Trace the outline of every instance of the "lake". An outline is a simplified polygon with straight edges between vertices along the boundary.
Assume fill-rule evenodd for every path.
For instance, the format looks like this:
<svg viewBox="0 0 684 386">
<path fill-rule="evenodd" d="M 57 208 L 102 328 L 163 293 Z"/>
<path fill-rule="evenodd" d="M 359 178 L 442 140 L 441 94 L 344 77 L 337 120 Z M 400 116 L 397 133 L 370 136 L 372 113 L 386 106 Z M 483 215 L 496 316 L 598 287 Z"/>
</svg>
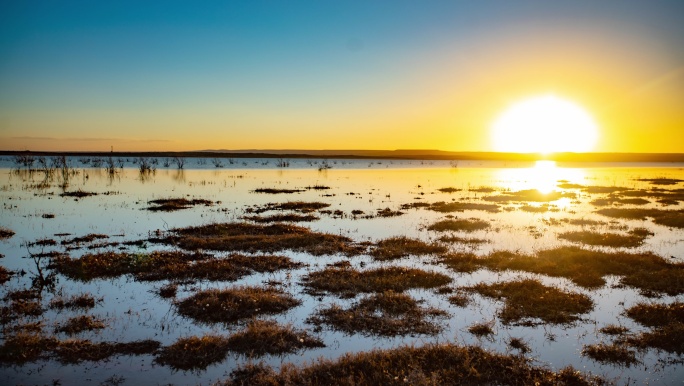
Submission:
<svg viewBox="0 0 684 386">
<path fill-rule="evenodd" d="M 8 276 L 1 288 L 3 348 L 9 354 L 12 338 L 42 339 L 35 347 L 21 340 L 25 358 L 15 356 L 0 363 L 0 384 L 141 384 L 208 384 L 227 379 L 235 368 L 260 361 L 278 370 L 284 363 L 307 364 L 319 358 L 337 359 L 346 353 L 443 343 L 478 346 L 493 352 L 530 358 L 534 364 L 556 371 L 567 366 L 623 384 L 679 384 L 684 378 L 681 347 L 668 347 L 655 339 L 670 331 L 682 331 L 681 305 L 684 300 L 684 163 L 587 163 L 387 160 L 383 159 L 219 159 L 115 158 L 110 174 L 107 160 L 88 157 L 36 160 L 28 167 L 7 156 L 0 161 L 1 227 L 14 233 L 0 239 L 0 265 Z M 234 318 L 183 307 L 203 294 L 246 287 L 268 289 L 293 301 L 285 308 L 267 312 L 262 306 Z M 279 353 L 240 350 L 228 339 L 264 319 L 319 343 Z M 178 340 L 206 336 L 228 338 L 225 352 L 200 364 L 180 364 L 163 356 Z M 366 289 L 371 273 L 385 274 L 394 268 L 440 276 L 435 283 L 409 285 L 411 278 L 388 279 L 376 288 Z M 669 306 L 671 319 L 647 322 L 638 316 L 638 306 Z M 411 313 L 364 308 L 368 299 L 379 302 L 389 299 L 411 303 Z M 537 290 L 527 305 L 515 303 L 513 282 Z M 151 348 L 131 353 L 115 343 L 151 341 Z M 620 359 L 600 359 L 601 343 L 626 355 Z M 111 344 L 93 356 L 81 347 L 100 342 Z M 349 289 L 332 288 L 336 278 L 349 274 Z M 345 316 L 368 319 L 363 323 L 339 322 Z M 664 339 L 681 342 L 681 332 Z M 351 286 L 356 274 L 361 278 L 358 287 Z M 579 308 L 555 308 L 576 303 Z M 267 256 L 282 258 L 271 263 Z"/>
</svg>

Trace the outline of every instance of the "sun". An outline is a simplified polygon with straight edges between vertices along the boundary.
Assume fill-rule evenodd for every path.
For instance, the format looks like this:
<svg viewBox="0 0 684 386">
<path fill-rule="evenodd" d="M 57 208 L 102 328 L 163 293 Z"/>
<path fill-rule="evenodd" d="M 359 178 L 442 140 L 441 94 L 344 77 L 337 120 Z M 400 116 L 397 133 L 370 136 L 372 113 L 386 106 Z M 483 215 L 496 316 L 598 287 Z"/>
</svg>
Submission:
<svg viewBox="0 0 684 386">
<path fill-rule="evenodd" d="M 512 105 L 500 115 L 492 125 L 492 137 L 495 150 L 503 152 L 530 153 L 538 153 L 545 154 L 563 152 L 584 152 L 591 151 L 595 146 L 598 136 L 597 125 L 587 111 L 573 102 L 551 95 L 547 95 L 523 100 Z"/>
</svg>

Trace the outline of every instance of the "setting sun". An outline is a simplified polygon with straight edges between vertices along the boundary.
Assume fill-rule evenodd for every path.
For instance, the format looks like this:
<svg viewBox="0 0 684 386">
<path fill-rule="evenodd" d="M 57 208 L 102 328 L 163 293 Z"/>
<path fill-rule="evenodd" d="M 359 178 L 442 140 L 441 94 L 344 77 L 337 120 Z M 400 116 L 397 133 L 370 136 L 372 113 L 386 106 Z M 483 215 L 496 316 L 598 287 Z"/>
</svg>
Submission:
<svg viewBox="0 0 684 386">
<path fill-rule="evenodd" d="M 493 124 L 492 129 L 493 143 L 496 151 L 527 153 L 586 152 L 593 150 L 597 139 L 597 126 L 591 116 L 581 107 L 567 100 L 550 95 L 527 99 L 514 104 L 502 113 Z"/>
</svg>

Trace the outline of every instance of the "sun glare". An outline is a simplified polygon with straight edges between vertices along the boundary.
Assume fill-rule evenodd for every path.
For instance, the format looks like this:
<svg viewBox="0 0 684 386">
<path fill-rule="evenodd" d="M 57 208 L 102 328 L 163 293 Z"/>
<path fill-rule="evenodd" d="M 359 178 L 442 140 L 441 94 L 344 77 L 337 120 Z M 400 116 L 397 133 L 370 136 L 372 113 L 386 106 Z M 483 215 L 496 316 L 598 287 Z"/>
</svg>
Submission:
<svg viewBox="0 0 684 386">
<path fill-rule="evenodd" d="M 598 138 L 597 127 L 591 116 L 581 107 L 567 100 L 550 95 L 527 99 L 514 104 L 502 113 L 494 123 L 492 127 L 493 144 L 496 151 L 524 153 L 540 153 L 545 154 L 561 152 L 584 152 L 591 151 L 594 147 Z"/>
</svg>

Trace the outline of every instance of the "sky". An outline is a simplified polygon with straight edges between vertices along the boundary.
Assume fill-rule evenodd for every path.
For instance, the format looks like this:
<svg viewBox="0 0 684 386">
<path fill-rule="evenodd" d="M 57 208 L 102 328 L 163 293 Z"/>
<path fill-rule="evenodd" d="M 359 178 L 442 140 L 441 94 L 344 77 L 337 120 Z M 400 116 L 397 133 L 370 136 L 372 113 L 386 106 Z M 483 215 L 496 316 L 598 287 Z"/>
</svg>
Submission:
<svg viewBox="0 0 684 386">
<path fill-rule="evenodd" d="M 467 1 L 183 1 L 4 1 L 0 6 L 0 150 L 174 151 L 212 149 L 434 149 L 450 151 L 495 151 L 491 125 L 510 105 L 533 96 L 553 95 L 581 106 L 594 120 L 599 132 L 594 152 L 684 152 L 684 0 Z"/>
</svg>

